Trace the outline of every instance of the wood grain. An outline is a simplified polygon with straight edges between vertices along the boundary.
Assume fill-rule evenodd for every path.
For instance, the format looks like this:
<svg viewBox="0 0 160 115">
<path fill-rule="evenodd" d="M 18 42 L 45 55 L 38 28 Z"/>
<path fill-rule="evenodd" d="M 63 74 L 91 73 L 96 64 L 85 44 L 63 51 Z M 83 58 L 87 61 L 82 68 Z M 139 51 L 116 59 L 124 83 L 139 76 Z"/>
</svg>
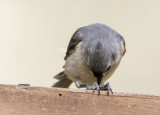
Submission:
<svg viewBox="0 0 160 115">
<path fill-rule="evenodd" d="M 116 93 L 109 95 L 111 96 L 106 96 L 106 92 L 101 92 L 101 94 L 99 97 L 96 92 L 94 94 L 90 91 L 75 89 L 53 88 L 31 87 L 23 87 L 8 85 L 0 85 L 0 115 L 160 115 L 160 97 L 158 96 L 150 96 L 144 95 L 130 94 Z"/>
</svg>

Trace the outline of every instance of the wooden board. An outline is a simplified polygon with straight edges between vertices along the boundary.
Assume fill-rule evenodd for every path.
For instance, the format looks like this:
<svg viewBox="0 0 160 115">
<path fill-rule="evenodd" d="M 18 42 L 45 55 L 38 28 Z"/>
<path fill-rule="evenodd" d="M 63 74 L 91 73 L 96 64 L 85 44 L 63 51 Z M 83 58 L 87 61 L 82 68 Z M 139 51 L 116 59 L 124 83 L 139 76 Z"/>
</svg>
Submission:
<svg viewBox="0 0 160 115">
<path fill-rule="evenodd" d="M 149 96 L 145 95 L 129 94 L 116 93 L 109 95 L 111 96 L 106 96 L 106 92 L 101 92 L 100 96 L 97 95 L 97 92 L 93 94 L 92 91 L 81 90 L 79 89 L 50 88 L 32 87 L 25 87 L 6 85 L 0 85 L 0 115 L 160 115 L 160 97 L 158 96 Z"/>
</svg>

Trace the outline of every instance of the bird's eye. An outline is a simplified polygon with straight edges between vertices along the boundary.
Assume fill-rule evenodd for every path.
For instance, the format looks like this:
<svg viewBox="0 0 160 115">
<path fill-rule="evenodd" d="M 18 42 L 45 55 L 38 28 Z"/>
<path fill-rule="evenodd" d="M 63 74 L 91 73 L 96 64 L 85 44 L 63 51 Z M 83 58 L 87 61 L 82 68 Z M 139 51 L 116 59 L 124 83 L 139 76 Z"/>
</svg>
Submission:
<svg viewBox="0 0 160 115">
<path fill-rule="evenodd" d="M 111 67 L 110 65 L 107 69 L 107 72 Z"/>
</svg>

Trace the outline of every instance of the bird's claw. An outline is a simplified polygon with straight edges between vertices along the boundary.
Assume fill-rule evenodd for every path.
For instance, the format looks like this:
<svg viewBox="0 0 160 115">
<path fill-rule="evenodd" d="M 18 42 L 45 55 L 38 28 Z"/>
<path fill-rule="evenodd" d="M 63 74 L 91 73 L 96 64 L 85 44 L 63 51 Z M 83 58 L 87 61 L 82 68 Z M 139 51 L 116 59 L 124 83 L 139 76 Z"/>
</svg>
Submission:
<svg viewBox="0 0 160 115">
<path fill-rule="evenodd" d="M 110 91 L 113 95 L 113 92 L 111 86 L 110 87 L 109 82 L 107 82 L 106 85 L 100 87 L 100 91 L 101 90 L 107 91 L 107 94 L 108 96 Z"/>
<path fill-rule="evenodd" d="M 93 90 L 93 94 L 94 93 L 96 89 L 98 91 L 98 95 L 100 95 L 100 89 L 99 85 L 95 83 L 95 85 L 86 85 L 87 90 Z"/>
<path fill-rule="evenodd" d="M 98 95 L 100 95 L 100 90 L 102 90 L 107 91 L 107 95 L 109 95 L 109 91 L 111 91 L 112 95 L 113 93 L 111 86 L 110 88 L 109 82 L 105 83 L 107 84 L 103 86 L 99 86 L 96 82 L 94 85 L 88 84 L 82 84 L 82 82 L 80 78 L 79 79 L 79 75 L 78 77 L 77 75 L 75 84 L 78 88 L 82 88 L 86 87 L 88 91 L 89 90 L 93 90 L 93 94 L 94 93 L 96 89 L 98 91 Z"/>
</svg>

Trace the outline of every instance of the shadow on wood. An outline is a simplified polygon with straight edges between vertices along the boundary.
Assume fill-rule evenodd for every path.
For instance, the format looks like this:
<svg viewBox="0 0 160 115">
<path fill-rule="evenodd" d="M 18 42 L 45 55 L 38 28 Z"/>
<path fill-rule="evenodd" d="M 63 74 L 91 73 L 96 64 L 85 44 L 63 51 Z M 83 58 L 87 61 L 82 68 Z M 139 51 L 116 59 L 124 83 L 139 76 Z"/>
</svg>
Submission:
<svg viewBox="0 0 160 115">
<path fill-rule="evenodd" d="M 93 94 L 92 91 L 81 90 L 77 89 L 52 88 L 30 87 L 23 87 L 7 85 L 0 85 L 0 114 L 3 115 L 160 115 L 160 97 L 158 96 L 137 95 L 135 94 L 124 94 L 116 93 L 109 95 L 111 96 L 106 96 L 106 92 L 101 92 L 100 96 L 97 95 L 97 93 Z"/>
</svg>

